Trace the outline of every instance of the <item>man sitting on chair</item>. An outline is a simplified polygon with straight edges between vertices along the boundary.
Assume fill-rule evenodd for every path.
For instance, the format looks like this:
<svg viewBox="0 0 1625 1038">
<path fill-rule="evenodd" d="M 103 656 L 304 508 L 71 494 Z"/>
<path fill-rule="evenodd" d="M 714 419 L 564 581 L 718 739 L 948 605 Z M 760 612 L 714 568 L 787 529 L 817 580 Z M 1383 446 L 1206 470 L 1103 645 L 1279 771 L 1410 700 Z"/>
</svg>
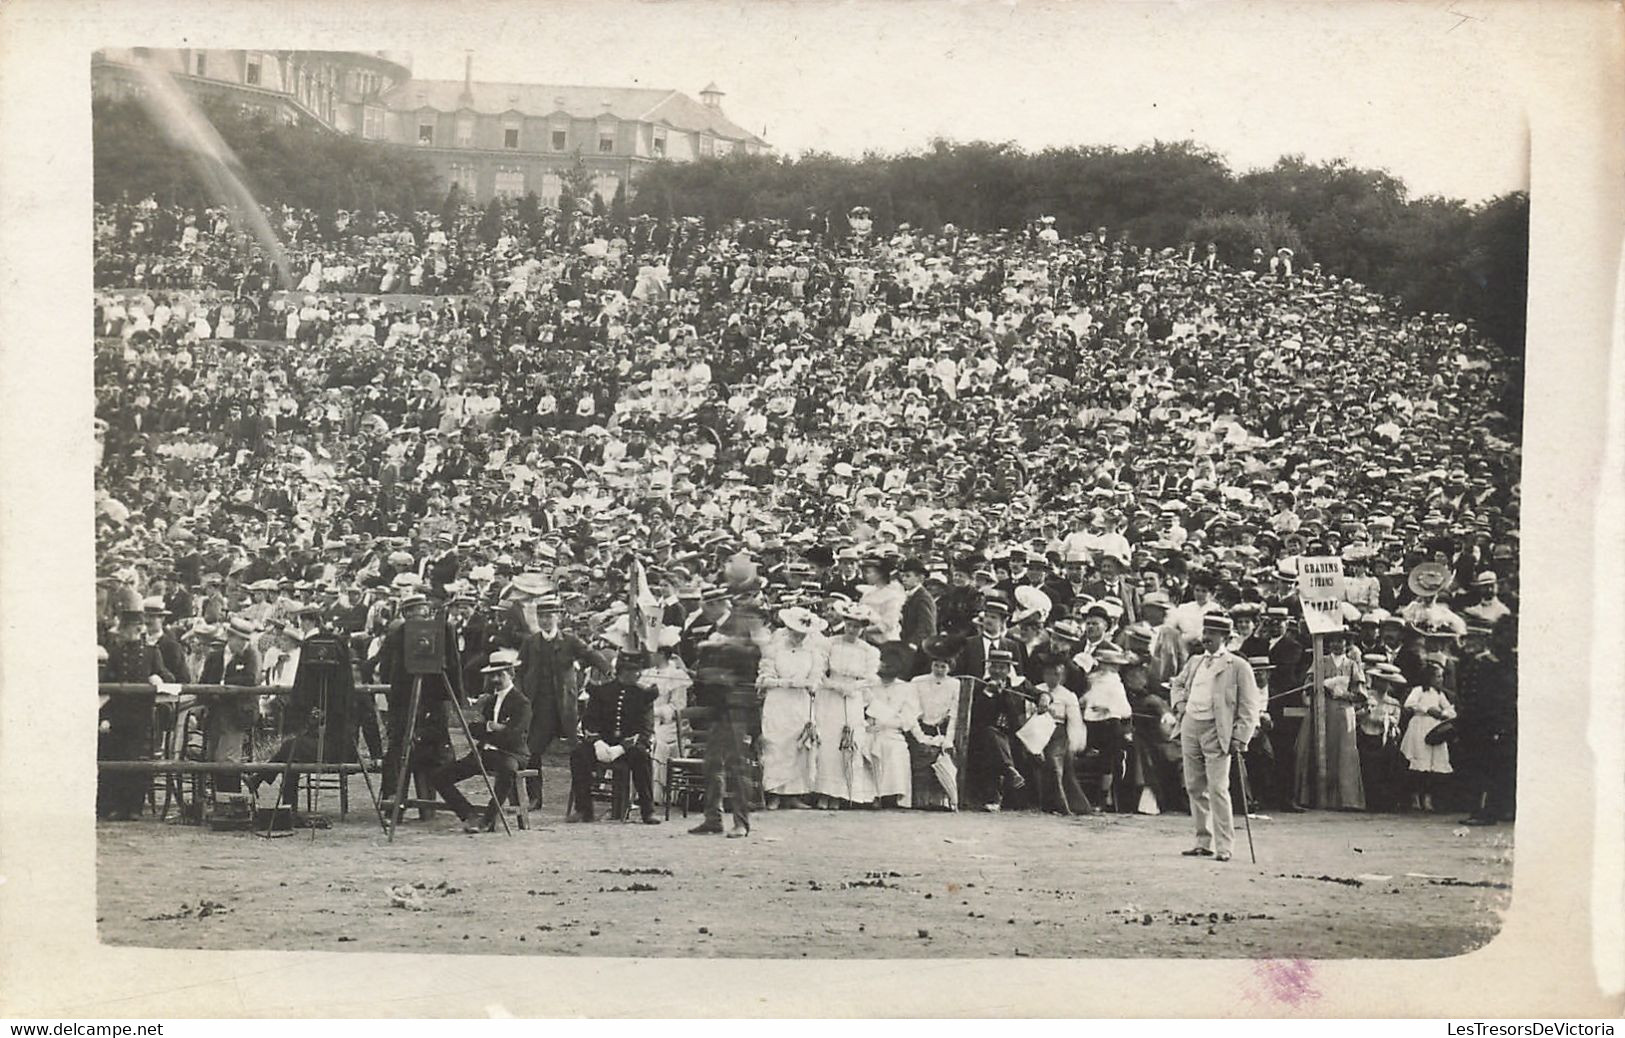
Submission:
<svg viewBox="0 0 1625 1038">
<path fill-rule="evenodd" d="M 582 709 L 582 738 L 571 752 L 572 794 L 573 809 L 566 818 L 566 822 L 592 822 L 595 814 L 590 790 L 597 769 L 624 759 L 629 769 L 643 824 L 659 824 L 653 804 L 651 749 L 654 731 L 653 706 L 658 693 L 637 683 L 647 660 L 642 653 L 622 651 L 616 660 L 615 680 L 587 687 L 588 698 Z"/>
<path fill-rule="evenodd" d="M 513 790 L 519 769 L 529 754 L 528 737 L 531 721 L 531 704 L 514 685 L 513 673 L 518 661 L 518 652 L 511 650 L 495 650 L 481 672 L 485 677 L 488 691 L 468 708 L 470 731 L 476 743 L 475 751 L 452 763 L 434 770 L 431 781 L 436 792 L 457 814 L 468 832 L 490 831 L 494 826 L 497 813 Z M 473 807 L 457 788 L 457 783 L 480 773 L 482 763 L 491 780 L 495 799 L 478 818 Z"/>
</svg>

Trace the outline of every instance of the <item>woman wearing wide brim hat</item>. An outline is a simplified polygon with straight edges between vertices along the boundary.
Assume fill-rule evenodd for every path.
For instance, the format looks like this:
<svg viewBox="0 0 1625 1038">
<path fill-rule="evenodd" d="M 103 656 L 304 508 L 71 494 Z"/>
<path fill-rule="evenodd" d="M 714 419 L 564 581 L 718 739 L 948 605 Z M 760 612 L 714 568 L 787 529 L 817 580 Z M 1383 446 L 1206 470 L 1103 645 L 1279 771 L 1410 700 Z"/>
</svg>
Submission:
<svg viewBox="0 0 1625 1038">
<path fill-rule="evenodd" d="M 824 621 L 810 610 L 797 606 L 782 609 L 777 615 L 782 627 L 774 632 L 762 654 L 756 683 L 763 694 L 761 721 L 761 756 L 763 789 L 769 809 L 805 807 L 802 798 L 813 792 L 818 742 L 813 716 L 814 694 L 826 670 L 827 640 L 823 637 Z"/>
<path fill-rule="evenodd" d="M 861 745 L 867 734 L 864 713 L 865 697 L 878 681 L 880 656 L 878 648 L 863 637 L 873 622 L 873 613 L 864 605 L 855 603 L 838 605 L 835 612 L 842 621 L 841 633 L 828 641 L 826 669 L 815 695 L 813 714 L 818 739 L 814 783 L 820 806 L 830 810 L 841 804 L 867 804 L 874 800 L 875 788 Z"/>
</svg>

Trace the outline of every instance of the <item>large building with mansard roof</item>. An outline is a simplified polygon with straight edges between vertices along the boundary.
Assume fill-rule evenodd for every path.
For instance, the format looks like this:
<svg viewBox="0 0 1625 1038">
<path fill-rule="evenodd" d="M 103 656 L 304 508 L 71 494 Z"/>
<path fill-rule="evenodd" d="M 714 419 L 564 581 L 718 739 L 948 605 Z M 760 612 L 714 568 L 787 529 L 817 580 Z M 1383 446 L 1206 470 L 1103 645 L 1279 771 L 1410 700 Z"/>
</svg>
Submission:
<svg viewBox="0 0 1625 1038">
<path fill-rule="evenodd" d="M 93 89 L 97 96 L 130 96 L 143 92 L 140 64 L 151 63 L 163 69 L 192 94 L 220 98 L 285 122 L 310 125 L 414 150 L 448 183 L 458 183 L 481 203 L 495 196 L 534 192 L 546 202 L 557 198 L 563 173 L 579 160 L 595 176 L 595 189 L 607 202 L 622 184 L 633 185 L 642 170 L 661 160 L 681 161 L 769 150 L 766 141 L 730 120 L 722 109 L 723 92 L 712 82 L 700 91 L 698 100 L 675 89 L 479 82 L 474 79 L 471 57 L 462 80 L 413 80 L 410 56 L 385 52 L 277 51 L 124 48 L 99 50 L 92 59 Z"/>
</svg>

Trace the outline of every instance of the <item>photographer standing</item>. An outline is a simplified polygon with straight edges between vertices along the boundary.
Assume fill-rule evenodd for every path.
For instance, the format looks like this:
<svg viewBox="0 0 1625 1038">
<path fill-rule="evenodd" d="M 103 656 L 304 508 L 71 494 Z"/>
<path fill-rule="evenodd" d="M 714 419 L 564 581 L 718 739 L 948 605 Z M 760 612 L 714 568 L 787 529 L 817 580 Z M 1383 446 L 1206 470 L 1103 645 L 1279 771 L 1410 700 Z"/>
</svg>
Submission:
<svg viewBox="0 0 1625 1038">
<path fill-rule="evenodd" d="M 416 676 L 408 668 L 406 652 L 406 627 L 409 622 L 431 620 L 432 608 L 429 599 L 421 593 L 410 592 L 400 601 L 399 618 L 386 633 L 380 655 L 380 676 L 388 686 L 388 743 L 382 780 L 382 797 L 387 800 L 394 797 L 402 756 L 412 687 Z M 461 666 L 456 653 L 455 637 L 449 623 L 441 621 L 443 654 L 441 673 L 444 683 L 433 676 L 423 682 L 415 727 L 414 747 L 408 757 L 414 773 L 419 774 L 445 761 L 449 755 L 449 733 L 445 709 L 448 690 L 455 702 L 463 702 Z M 420 792 L 426 792 L 426 776 L 419 779 Z"/>
</svg>

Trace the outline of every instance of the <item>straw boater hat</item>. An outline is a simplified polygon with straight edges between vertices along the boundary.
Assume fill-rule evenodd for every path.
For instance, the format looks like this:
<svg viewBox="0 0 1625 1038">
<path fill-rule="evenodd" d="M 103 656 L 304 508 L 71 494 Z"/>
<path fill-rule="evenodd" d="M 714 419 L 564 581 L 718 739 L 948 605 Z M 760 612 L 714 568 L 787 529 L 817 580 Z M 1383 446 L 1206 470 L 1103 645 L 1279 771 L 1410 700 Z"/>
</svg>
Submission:
<svg viewBox="0 0 1625 1038">
<path fill-rule="evenodd" d="M 1233 633 L 1233 622 L 1228 616 L 1222 613 L 1206 613 L 1203 618 L 1203 633 L 1216 633 L 1226 635 Z"/>
<path fill-rule="evenodd" d="M 512 670 L 518 665 L 519 655 L 516 650 L 506 649 L 497 649 L 492 652 L 486 665 L 481 668 L 481 673 L 489 674 Z"/>
<path fill-rule="evenodd" d="M 404 595 L 399 604 L 399 609 L 403 612 L 408 609 L 416 606 L 429 604 L 429 600 L 427 596 L 421 593 L 415 592 Z"/>
<path fill-rule="evenodd" d="M 1093 655 L 1096 663 L 1112 666 L 1128 666 L 1137 662 L 1137 658 L 1132 654 L 1113 647 L 1106 647 L 1096 651 Z"/>
</svg>

